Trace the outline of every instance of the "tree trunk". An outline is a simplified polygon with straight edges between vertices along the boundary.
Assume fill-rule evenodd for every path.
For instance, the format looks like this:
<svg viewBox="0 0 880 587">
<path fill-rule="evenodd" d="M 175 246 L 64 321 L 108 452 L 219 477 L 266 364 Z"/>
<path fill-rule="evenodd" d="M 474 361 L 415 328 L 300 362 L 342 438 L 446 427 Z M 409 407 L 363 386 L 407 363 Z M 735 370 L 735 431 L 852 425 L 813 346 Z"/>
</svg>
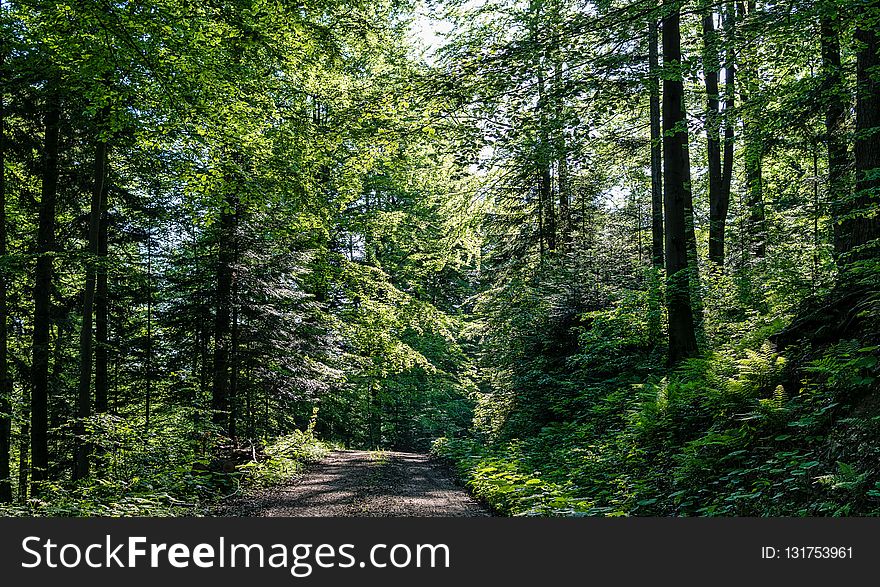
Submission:
<svg viewBox="0 0 880 587">
<path fill-rule="evenodd" d="M 60 321 L 53 324 L 52 332 L 53 338 L 51 342 L 52 354 L 51 363 L 52 367 L 49 376 L 50 385 L 59 385 L 64 366 L 65 334 L 69 325 Z M 63 408 L 60 404 L 56 410 L 49 410 L 49 431 L 58 430 L 62 427 L 66 414 L 62 413 Z M 46 477 L 51 480 L 58 479 L 63 473 L 63 467 L 66 463 L 67 459 L 56 458 L 56 462 L 49 465 Z M 58 434 L 49 436 L 49 440 L 55 441 L 50 444 L 49 455 L 61 455 L 60 446 L 65 439 Z"/>
<path fill-rule="evenodd" d="M 238 374 L 239 366 L 239 357 L 238 353 L 239 337 L 237 287 L 234 278 L 233 280 L 232 318 L 231 327 L 231 362 L 229 396 L 229 401 L 230 407 L 228 433 L 229 437 L 233 439 L 237 438 L 237 407 L 239 380 Z"/>
<path fill-rule="evenodd" d="M 828 154 L 828 188 L 829 200 L 832 204 L 832 216 L 836 218 L 840 216 L 850 195 L 846 183 L 847 148 L 844 134 L 845 112 L 847 107 L 842 82 L 840 44 L 835 14 L 823 14 L 820 23 L 820 35 L 824 89 L 826 93 L 825 129 Z M 835 254 L 841 254 L 843 244 L 841 231 L 842 225 L 838 222 L 833 222 L 833 237 Z"/>
<path fill-rule="evenodd" d="M 7 284 L 6 271 L 0 271 L 0 502 L 10 502 L 12 498 L 12 486 L 10 474 L 11 426 L 12 424 L 12 381 L 9 376 L 8 363 L 8 327 Z M 0 259 L 6 258 L 7 250 L 5 177 L 5 151 L 6 147 L 5 128 L 5 93 L 0 90 Z M 0 54 L 0 71 L 5 76 L 5 46 Z"/>
<path fill-rule="evenodd" d="M 658 42 L 658 28 L 656 22 L 650 22 L 648 40 L 649 46 L 649 107 L 651 146 L 652 239 L 652 265 L 658 269 L 664 267 L 663 202 L 662 149 L 660 105 Z"/>
<path fill-rule="evenodd" d="M 720 222 L 718 226 L 716 245 L 720 254 L 720 259 L 719 263 L 722 267 L 725 259 L 726 225 L 730 202 L 734 157 L 734 130 L 736 125 L 735 106 L 735 51 L 736 13 L 734 4 L 730 2 L 722 16 L 727 46 L 725 58 L 725 64 L 724 113 L 723 117 L 724 127 L 723 162 L 720 194 L 716 215 Z"/>
<path fill-rule="evenodd" d="M 542 208 L 542 232 L 547 245 L 547 250 L 551 252 L 556 250 L 556 223 L 555 202 L 552 192 L 551 154 L 550 133 L 548 128 L 547 111 L 547 102 L 543 70 L 539 60 L 537 73 L 538 85 L 538 94 L 539 140 L 537 157 L 538 169 L 539 201 Z"/>
<path fill-rule="evenodd" d="M 687 225 L 688 202 L 690 198 L 690 170 L 687 143 L 688 139 L 683 85 L 680 68 L 681 63 L 680 11 L 677 4 L 672 4 L 673 9 L 664 17 L 662 25 L 663 63 L 667 70 L 663 84 L 663 121 L 664 198 L 665 210 L 667 279 L 667 305 L 669 320 L 669 362 L 674 364 L 685 358 L 697 354 L 697 347 L 690 291 L 690 274 L 688 258 Z"/>
<path fill-rule="evenodd" d="M 370 421 L 369 428 L 371 449 L 378 449 L 381 447 L 382 437 L 382 404 L 380 394 L 380 384 L 373 378 L 371 378 L 370 389 Z"/>
<path fill-rule="evenodd" d="M 880 2 L 873 0 L 867 7 L 854 36 L 860 46 L 857 57 L 856 139 L 854 146 L 856 177 L 856 191 L 850 205 L 844 210 L 846 217 L 841 224 L 841 250 L 846 268 L 858 261 L 877 258 L 877 240 L 880 236 L 880 216 L 876 213 L 880 204 L 880 75 L 878 71 L 880 67 L 880 26 L 877 21 L 880 16 Z"/>
<path fill-rule="evenodd" d="M 31 396 L 31 464 L 32 494 L 39 494 L 39 483 L 47 479 L 48 469 L 48 401 L 49 346 L 51 324 L 50 305 L 50 294 L 52 283 L 56 200 L 57 196 L 60 117 L 60 100 L 54 89 L 50 88 L 46 105 L 44 146 L 43 151 L 41 195 L 37 240 L 37 256 L 35 272 Z"/>
<path fill-rule="evenodd" d="M 757 132 L 753 129 L 746 132 L 746 145 L 745 162 L 746 174 L 748 219 L 749 235 L 751 243 L 750 251 L 753 259 L 760 261 L 766 257 L 766 217 L 763 196 L 762 173 L 762 150 L 753 134 L 750 138 L 748 134 Z M 750 128 L 753 123 L 749 123 Z"/>
<path fill-rule="evenodd" d="M 246 400 L 246 415 L 247 437 L 252 440 L 256 437 L 255 430 L 254 410 L 253 405 L 253 388 L 251 374 L 252 365 L 251 358 L 251 346 L 249 342 L 245 345 L 247 366 L 245 372 L 245 382 L 244 382 L 246 393 L 245 402 Z"/>
<path fill-rule="evenodd" d="M 750 253 L 753 260 L 762 261 L 766 255 L 766 241 L 767 237 L 762 172 L 764 150 L 762 135 L 758 118 L 760 105 L 756 104 L 759 84 L 757 66 L 757 60 L 753 54 L 744 59 L 742 70 L 742 79 L 741 96 L 743 105 L 748 106 L 743 118 L 744 160 L 746 187 L 747 228 L 750 244 Z M 745 11 L 743 15 L 753 13 L 756 9 L 756 3 L 752 1 L 742 6 Z"/>
<path fill-rule="evenodd" d="M 96 289 L 96 278 L 100 222 L 103 206 L 102 200 L 106 173 L 107 145 L 106 141 L 98 139 L 95 147 L 94 170 L 94 182 L 90 205 L 88 240 L 85 263 L 85 286 L 82 321 L 79 345 L 79 358 L 80 366 L 77 407 L 77 423 L 75 427 L 75 452 L 73 480 L 82 479 L 88 476 L 89 468 L 89 446 L 83 437 L 86 431 L 85 420 L 91 416 L 92 403 L 91 388 L 93 349 L 93 317 Z"/>
<path fill-rule="evenodd" d="M 707 9 L 702 18 L 703 34 L 703 64 L 707 106 L 705 125 L 707 138 L 709 215 L 709 260 L 722 268 L 724 261 L 724 239 L 727 212 L 729 205 L 729 193 L 724 193 L 722 161 L 719 73 L 721 69 L 719 57 L 719 36 L 715 27 L 713 10 Z"/>
<path fill-rule="evenodd" d="M 555 202 L 552 193 L 552 177 L 549 163 L 542 165 L 540 180 L 541 199 L 546 206 L 544 213 L 544 226 L 548 253 L 557 249 L 556 239 L 556 225 Z"/>
<path fill-rule="evenodd" d="M 556 92 L 554 117 L 555 121 L 555 134 L 554 157 L 557 168 L 557 186 L 559 206 L 559 214 L 558 225 L 561 248 L 568 249 L 571 239 L 571 199 L 569 191 L 569 185 L 568 156 L 564 123 L 565 108 L 563 86 L 564 82 L 562 65 L 559 54 L 559 37 L 555 34 L 554 41 L 554 47 L 556 51 L 556 61 L 554 67 L 554 85 Z"/>
<path fill-rule="evenodd" d="M 650 339 L 658 345 L 662 342 L 662 303 L 661 282 L 664 263 L 663 189 L 661 115 L 660 94 L 660 73 L 658 49 L 659 34 L 657 21 L 652 20 L 649 24 L 648 35 L 648 79 L 649 107 L 651 182 L 651 222 L 652 234 L 651 257 L 652 271 L 649 276 L 648 325 Z"/>
<path fill-rule="evenodd" d="M 686 246 L 688 266 L 688 282 L 691 307 L 698 343 L 702 340 L 703 330 L 703 302 L 700 281 L 699 262 L 695 226 L 695 218 L 691 185 L 690 180 L 689 150 L 686 138 L 683 147 L 686 164 L 688 181 L 684 199 L 685 213 L 685 224 Z"/>
<path fill-rule="evenodd" d="M 234 212 L 236 205 L 234 197 L 230 195 L 227 199 L 228 208 L 221 213 L 220 224 L 218 262 L 216 273 L 216 305 L 214 337 L 214 360 L 212 408 L 214 412 L 214 423 L 223 431 L 229 430 L 229 401 L 230 347 L 229 336 L 231 328 L 231 302 L 233 278 L 234 245 L 236 217 Z"/>
<path fill-rule="evenodd" d="M 108 410 L 108 388 L 109 384 L 108 369 L 109 343 L 108 330 L 109 312 L 107 260 L 108 252 L 108 220 L 107 189 L 103 196 L 104 204 L 99 227 L 98 242 L 97 288 L 95 301 L 96 315 L 95 379 L 95 411 L 102 414 Z"/>
<path fill-rule="evenodd" d="M 147 234 L 147 324 L 145 374 L 145 432 L 149 432 L 151 420 L 152 396 L 153 374 L 152 358 L 153 352 L 152 348 L 153 344 L 152 329 L 153 298 L 152 283 L 152 226 Z"/>
<path fill-rule="evenodd" d="M 19 463 L 17 497 L 17 501 L 23 504 L 27 502 L 28 496 L 28 481 L 30 468 L 28 460 L 29 456 L 30 430 L 30 424 L 28 407 L 29 403 L 28 390 L 28 386 L 22 386 L 22 393 L 23 416 L 19 431 Z"/>
<path fill-rule="evenodd" d="M 545 84 L 544 60 L 545 48 L 541 43 L 538 32 L 541 21 L 542 1 L 531 0 L 529 7 L 531 15 L 531 39 L 534 50 L 533 66 L 536 75 L 537 91 L 536 115 L 538 124 L 537 133 L 537 150 L 535 154 L 535 161 L 538 191 L 538 211 L 540 259 L 543 263 L 545 242 L 548 252 L 556 250 L 555 203 L 552 192 L 552 175 L 551 170 L 553 146 L 550 142 L 550 132 L 548 121 L 549 104 Z"/>
</svg>

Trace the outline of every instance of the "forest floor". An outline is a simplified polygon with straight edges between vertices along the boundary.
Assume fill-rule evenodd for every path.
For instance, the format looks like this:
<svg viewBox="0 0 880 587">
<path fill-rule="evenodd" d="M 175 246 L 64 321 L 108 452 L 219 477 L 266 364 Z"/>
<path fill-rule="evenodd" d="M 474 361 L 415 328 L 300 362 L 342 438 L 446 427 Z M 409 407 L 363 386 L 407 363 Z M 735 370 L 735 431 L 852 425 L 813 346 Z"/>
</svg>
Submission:
<svg viewBox="0 0 880 587">
<path fill-rule="evenodd" d="M 253 491 L 228 499 L 219 515 L 232 516 L 285 517 L 446 517 L 487 516 L 491 514 L 454 481 L 442 466 L 425 454 L 384 451 L 365 451 L 340 450 L 332 452 L 326 459 L 311 466 L 289 484 Z"/>
</svg>

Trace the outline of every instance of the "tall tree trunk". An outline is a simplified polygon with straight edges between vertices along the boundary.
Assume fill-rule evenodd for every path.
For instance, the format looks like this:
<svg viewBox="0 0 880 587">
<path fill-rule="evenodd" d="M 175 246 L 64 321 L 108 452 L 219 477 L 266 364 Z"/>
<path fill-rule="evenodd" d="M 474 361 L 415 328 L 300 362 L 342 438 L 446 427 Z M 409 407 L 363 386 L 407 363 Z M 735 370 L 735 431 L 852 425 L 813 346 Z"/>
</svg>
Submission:
<svg viewBox="0 0 880 587">
<path fill-rule="evenodd" d="M 757 57 L 753 54 L 748 54 L 743 60 L 742 71 L 741 98 L 746 110 L 743 117 L 744 162 L 746 186 L 747 229 L 750 242 L 750 253 L 753 260 L 760 261 L 766 257 L 766 242 L 767 236 L 765 207 L 763 191 L 763 161 L 764 151 L 762 135 L 758 119 L 759 107 L 757 103 L 759 83 Z M 752 0 L 740 6 L 744 16 L 753 14 L 756 9 L 756 3 Z"/>
<path fill-rule="evenodd" d="M 735 73 L 736 67 L 735 56 L 736 14 L 734 3 L 730 2 L 722 14 L 722 20 L 727 44 L 724 67 L 725 73 L 724 102 L 725 100 L 723 120 L 724 126 L 722 175 L 717 216 L 720 221 L 717 240 L 720 251 L 720 263 L 722 267 L 725 257 L 726 229 L 726 222 L 730 204 L 734 157 L 734 130 L 736 125 L 735 104 Z"/>
<path fill-rule="evenodd" d="M 40 483 L 48 478 L 48 401 L 49 345 L 51 324 L 50 305 L 50 294 L 52 285 L 53 259 L 52 255 L 55 245 L 55 212 L 57 195 L 60 116 L 60 101 L 55 89 L 50 87 L 46 102 L 45 131 L 42 167 L 42 179 L 37 240 L 37 256 L 35 272 L 31 394 L 31 464 L 32 494 L 38 494 Z"/>
<path fill-rule="evenodd" d="M 153 343 L 152 324 L 153 302 L 152 277 L 152 226 L 147 233 L 147 325 L 146 348 L 145 373 L 145 432 L 149 432 L 151 421 L 152 395 L 153 379 Z"/>
<path fill-rule="evenodd" d="M 108 410 L 108 390 L 109 382 L 108 369 L 109 341 L 108 332 L 109 312 L 107 260 L 108 250 L 108 217 L 107 192 L 106 187 L 103 199 L 104 203 L 100 223 L 98 238 L 98 252 L 97 285 L 95 301 L 96 317 L 95 377 L 95 411 L 102 414 Z"/>
<path fill-rule="evenodd" d="M 681 65 L 680 8 L 677 2 L 665 2 L 670 11 L 664 18 L 662 24 L 663 62 L 667 70 L 664 76 L 662 105 L 663 113 L 664 204 L 665 208 L 667 279 L 667 305 L 669 321 L 669 360 L 672 364 L 697 353 L 694 319 L 691 303 L 687 226 L 688 202 L 690 198 L 690 170 L 687 143 L 688 139 Z"/>
<path fill-rule="evenodd" d="M 707 138 L 709 215 L 709 260 L 722 268 L 724 263 L 724 239 L 726 224 L 726 217 L 729 205 L 729 192 L 725 193 L 722 163 L 721 125 L 719 78 L 721 67 L 719 56 L 719 36 L 715 26 L 715 15 L 713 9 L 706 9 L 702 19 L 703 33 L 703 65 L 707 105 L 705 125 Z"/>
<path fill-rule="evenodd" d="M 847 217 L 842 223 L 842 252 L 846 267 L 857 261 L 878 258 L 877 240 L 880 236 L 880 215 L 876 212 L 880 205 L 880 72 L 880 55 L 880 1 L 873 0 L 866 6 L 862 16 L 862 21 L 856 29 L 855 37 L 860 46 L 857 56 L 856 138 L 854 146 L 856 177 L 856 191 L 850 205 L 845 210 Z"/>
<path fill-rule="evenodd" d="M 658 27 L 656 22 L 651 22 L 649 26 L 648 42 L 649 46 L 649 106 L 651 149 L 652 239 L 652 265 L 658 269 L 664 267 L 663 202 L 662 148 L 660 101 L 658 45 Z"/>
<path fill-rule="evenodd" d="M 252 377 L 251 346 L 249 341 L 245 346 L 246 352 L 245 360 L 247 361 L 245 373 L 245 383 L 246 395 L 245 399 L 246 403 L 246 417 L 247 437 L 253 440 L 256 436 L 255 431 L 254 408 Z"/>
<path fill-rule="evenodd" d="M 688 183 L 684 198 L 686 247 L 688 266 L 688 283 L 692 314 L 698 343 L 702 342 L 703 332 L 703 311 L 704 307 L 700 282 L 699 260 L 697 246 L 695 223 L 695 217 L 690 179 L 689 150 L 686 138 L 683 148 L 688 172 Z"/>
<path fill-rule="evenodd" d="M 382 411 L 383 409 L 380 392 L 380 384 L 376 379 L 371 377 L 370 390 L 370 419 L 369 428 L 371 448 L 376 449 L 381 448 L 382 438 Z"/>
<path fill-rule="evenodd" d="M 552 177 L 549 162 L 542 165 L 540 178 L 541 200 L 545 204 L 544 219 L 544 234 L 549 252 L 555 251 L 557 247 L 556 238 L 556 225 L 555 202 L 552 192 Z"/>
<path fill-rule="evenodd" d="M 819 163 L 818 142 L 814 142 L 812 152 L 812 169 L 813 175 L 812 188 L 812 244 L 813 252 L 812 256 L 811 285 L 812 294 L 815 295 L 819 277 L 820 249 L 820 243 L 819 220 L 822 210 L 819 194 Z"/>
<path fill-rule="evenodd" d="M 542 266 L 543 264 L 545 251 L 544 234 L 544 228 L 543 215 L 544 209 L 543 192 L 538 185 L 538 202 L 537 215 L 539 247 L 539 261 Z"/>
<path fill-rule="evenodd" d="M 539 140 L 537 158 L 538 170 L 539 200 L 542 207 L 542 234 L 546 242 L 548 251 L 556 251 L 556 225 L 555 200 L 552 193 L 552 175 L 551 171 L 552 159 L 552 146 L 550 140 L 550 133 L 547 112 L 548 108 L 543 70 L 539 60 L 537 76 L 538 82 L 538 94 Z"/>
<path fill-rule="evenodd" d="M 18 461 L 19 465 L 18 476 L 17 501 L 22 504 L 27 502 L 28 496 L 28 482 L 30 469 L 29 460 L 30 427 L 29 412 L 29 391 L 28 386 L 22 386 L 22 397 L 23 415 L 19 430 L 19 450 Z"/>
<path fill-rule="evenodd" d="M 569 180 L 568 157 L 566 141 L 564 129 L 560 128 L 557 132 L 556 159 L 558 180 L 557 181 L 559 205 L 559 228 L 561 244 L 563 248 L 568 248 L 571 241 L 571 204 Z M 560 116 L 562 108 L 560 106 L 559 112 Z"/>
<path fill-rule="evenodd" d="M 746 136 L 745 140 L 747 144 L 746 148 L 745 159 L 747 193 L 748 227 L 751 244 L 750 252 L 754 260 L 760 261 L 766 257 L 766 216 L 763 195 L 762 160 L 762 149 L 754 133 L 759 132 L 753 129 L 745 132 Z M 748 126 L 753 128 L 753 123 L 749 122 Z"/>
<path fill-rule="evenodd" d="M 200 325 L 199 353 L 200 357 L 199 384 L 199 408 L 203 410 L 206 405 L 206 399 L 210 393 L 209 388 L 210 364 L 210 329 L 208 316 Z"/>
<path fill-rule="evenodd" d="M 651 180 L 651 232 L 652 236 L 651 253 L 652 271 L 649 276 L 649 315 L 648 326 L 650 339 L 659 345 L 662 339 L 662 302 L 661 283 L 664 264 L 663 188 L 660 86 L 660 73 L 658 49 L 659 34 L 657 20 L 649 22 L 648 37 L 648 76 L 649 108 Z"/>
<path fill-rule="evenodd" d="M 230 375 L 229 398 L 230 409 L 228 431 L 229 437 L 233 439 L 237 438 L 237 410 L 239 374 L 239 356 L 238 352 L 239 340 L 239 324 L 237 292 L 237 283 L 233 277 L 233 294 L 232 305 L 231 334 L 231 366 Z"/>
<path fill-rule="evenodd" d="M 236 203 L 233 195 L 227 195 L 227 209 L 221 213 L 220 224 L 218 262 L 216 273 L 216 306 L 214 336 L 214 360 L 212 408 L 214 412 L 214 423 L 223 430 L 229 430 L 229 405 L 230 345 L 229 336 L 231 328 L 231 303 L 233 280 L 234 245 L 236 218 L 235 213 Z"/>
<path fill-rule="evenodd" d="M 571 240 L 571 201 L 569 183 L 568 154 L 566 141 L 564 120 L 565 114 L 565 99 L 563 65 L 561 56 L 560 37 L 559 33 L 555 32 L 553 38 L 554 64 L 553 84 L 554 92 L 554 110 L 553 114 L 554 124 L 554 157 L 557 173 L 557 187 L 559 207 L 558 228 L 561 249 L 567 249 Z M 554 1 L 554 18 L 558 23 L 559 17 L 559 3 Z"/>
<path fill-rule="evenodd" d="M 59 384 L 64 367 L 64 353 L 66 346 L 66 333 L 69 325 L 60 321 L 53 324 L 52 332 L 53 338 L 51 342 L 52 351 L 51 368 L 49 378 L 50 386 Z M 49 430 L 59 430 L 62 426 L 66 416 L 61 409 L 49 410 Z M 51 480 L 58 479 L 64 473 L 63 469 L 66 459 L 56 459 L 56 463 L 50 464 L 46 478 Z M 61 455 L 61 446 L 65 439 L 60 434 L 50 435 L 49 455 Z"/>
<path fill-rule="evenodd" d="M 96 290 L 99 230 L 103 205 L 102 201 L 106 172 L 107 142 L 99 139 L 95 145 L 94 166 L 94 182 L 91 196 L 88 233 L 88 240 L 85 263 L 85 286 L 82 321 L 79 345 L 79 357 L 80 367 L 78 393 L 73 480 L 82 479 L 88 476 L 89 468 L 89 446 L 83 437 L 86 431 L 85 422 L 91 415 L 92 406 L 91 389 L 93 350 L 93 316 Z"/>
<path fill-rule="evenodd" d="M 529 9 L 531 14 L 531 38 L 534 48 L 533 66 L 536 73 L 537 89 L 536 115 L 538 120 L 537 137 L 537 150 L 535 157 L 538 191 L 538 212 L 540 251 L 541 261 L 544 257 L 544 243 L 550 253 L 556 249 L 556 225 L 555 202 L 552 192 L 552 154 L 553 146 L 550 141 L 551 132 L 549 128 L 548 118 L 549 102 L 546 89 L 544 66 L 545 48 L 541 43 L 538 32 L 541 23 L 543 1 L 539 0 L 531 0 Z"/>
<path fill-rule="evenodd" d="M 841 215 L 850 196 L 846 181 L 847 149 L 844 133 L 845 115 L 847 105 L 842 80 L 841 58 L 836 9 L 830 4 L 823 7 L 830 13 L 823 13 L 820 23 L 820 36 L 823 80 L 826 107 L 825 116 L 826 143 L 828 154 L 828 186 L 829 200 L 832 205 L 832 216 L 836 219 Z M 843 245 L 841 223 L 836 221 L 833 224 L 833 237 L 835 254 L 840 255 Z"/>
<path fill-rule="evenodd" d="M 12 381 L 9 375 L 8 364 L 8 327 L 7 282 L 6 271 L 0 271 L 0 502 L 10 502 L 12 498 L 12 486 L 10 474 L 11 426 L 12 424 Z M 0 259 L 4 259 L 7 254 L 5 173 L 5 152 L 6 148 L 5 125 L 5 92 L 0 88 Z M 0 52 L 0 75 L 5 76 L 5 38 L 4 45 Z"/>
</svg>

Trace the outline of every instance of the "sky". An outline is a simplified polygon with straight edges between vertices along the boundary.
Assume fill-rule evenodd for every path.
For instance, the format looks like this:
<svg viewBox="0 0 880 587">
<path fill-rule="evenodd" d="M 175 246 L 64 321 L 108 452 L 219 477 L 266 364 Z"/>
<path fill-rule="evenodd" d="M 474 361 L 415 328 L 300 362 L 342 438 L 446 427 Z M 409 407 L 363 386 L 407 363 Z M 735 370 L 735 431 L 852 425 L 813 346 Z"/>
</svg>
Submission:
<svg viewBox="0 0 880 587">
<path fill-rule="evenodd" d="M 452 23 L 446 20 L 433 17 L 429 8 L 423 3 L 419 3 L 415 12 L 415 18 L 410 28 L 410 37 L 412 41 L 424 51 L 424 59 L 430 63 L 434 61 L 436 50 L 443 45 L 444 41 L 443 35 L 451 31 L 452 27 Z"/>
</svg>

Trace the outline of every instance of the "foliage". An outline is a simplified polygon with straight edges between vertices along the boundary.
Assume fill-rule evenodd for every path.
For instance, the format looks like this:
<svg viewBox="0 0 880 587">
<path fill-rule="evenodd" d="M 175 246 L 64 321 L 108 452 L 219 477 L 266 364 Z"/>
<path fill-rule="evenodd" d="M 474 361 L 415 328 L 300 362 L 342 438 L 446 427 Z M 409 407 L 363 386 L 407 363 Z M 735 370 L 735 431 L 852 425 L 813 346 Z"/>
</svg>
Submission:
<svg viewBox="0 0 880 587">
<path fill-rule="evenodd" d="M 877 348 L 843 340 L 800 366 L 805 379 L 792 382 L 786 362 L 768 346 L 691 360 L 666 376 L 631 385 L 619 377 L 585 389 L 582 407 L 572 414 L 569 422 L 547 426 L 530 438 L 486 447 L 471 441 L 441 439 L 435 445 L 434 452 L 455 462 L 460 475 L 478 496 L 503 512 L 518 515 L 541 513 L 555 515 L 724 515 L 755 516 L 830 515 L 875 515 L 880 513 L 879 473 L 875 438 L 880 420 L 876 414 Z"/>
<path fill-rule="evenodd" d="M 254 458 L 228 471 L 216 467 L 218 448 L 209 446 L 211 437 L 202 437 L 195 441 L 184 439 L 192 438 L 193 428 L 184 421 L 169 424 L 156 433 L 146 435 L 127 425 L 125 420 L 114 416 L 102 416 L 95 419 L 89 437 L 95 447 L 99 447 L 101 456 L 97 476 L 72 484 L 49 481 L 41 488 L 40 497 L 30 499 L 26 504 L 0 505 L 0 514 L 10 516 L 49 516 L 68 517 L 91 516 L 113 517 L 132 516 L 167 516 L 202 515 L 210 509 L 215 501 L 237 488 L 252 488 L 287 480 L 297 475 L 305 464 L 322 458 L 329 450 L 329 446 L 315 438 L 310 431 L 296 431 L 289 435 L 277 438 L 266 444 L 257 443 L 252 448 Z"/>
<path fill-rule="evenodd" d="M 319 461 L 330 452 L 330 446 L 316 439 L 310 431 L 303 432 L 296 429 L 292 434 L 275 439 L 262 450 L 263 459 L 251 461 L 238 466 L 238 470 L 244 473 L 244 483 L 250 486 L 267 486 L 287 481 L 297 476 L 304 464 Z"/>
</svg>

